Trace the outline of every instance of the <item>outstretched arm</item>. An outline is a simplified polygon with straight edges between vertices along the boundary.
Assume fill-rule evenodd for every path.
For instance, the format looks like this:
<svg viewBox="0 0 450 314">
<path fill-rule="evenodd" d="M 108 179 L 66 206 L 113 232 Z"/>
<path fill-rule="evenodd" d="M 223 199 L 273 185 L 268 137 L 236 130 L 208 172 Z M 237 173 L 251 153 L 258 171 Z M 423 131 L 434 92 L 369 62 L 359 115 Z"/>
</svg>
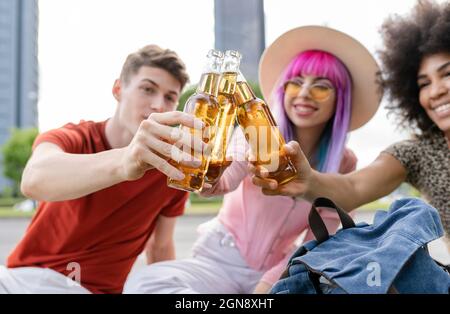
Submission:
<svg viewBox="0 0 450 314">
<path fill-rule="evenodd" d="M 254 174 L 252 179 L 253 183 L 261 187 L 264 194 L 271 195 L 283 195 L 301 197 L 311 202 L 318 197 L 326 197 L 331 199 L 339 206 L 348 211 L 387 195 L 396 189 L 406 178 L 406 170 L 398 160 L 391 155 L 386 153 L 381 153 L 373 163 L 362 169 L 343 175 L 321 173 L 312 169 L 297 142 L 291 142 L 285 146 L 287 152 L 294 162 L 298 171 L 298 177 L 286 184 L 279 186 L 276 181 L 267 178 L 267 172 L 263 169 L 249 164 L 249 171 Z"/>
<path fill-rule="evenodd" d="M 185 165 L 192 166 L 198 166 L 201 161 L 192 161 L 191 156 L 183 152 L 174 145 L 168 143 L 180 142 L 199 151 L 203 150 L 206 145 L 200 138 L 192 138 L 188 131 L 182 131 L 170 125 L 180 124 L 193 128 L 201 128 L 202 122 L 185 113 L 177 112 L 168 112 L 164 113 L 153 113 L 148 119 L 143 121 L 129 145 L 123 148 L 110 150 L 93 154 L 74 154 L 65 152 L 61 146 L 48 142 L 38 144 L 26 166 L 22 177 L 21 188 L 24 195 L 39 201 L 60 201 L 78 198 L 108 187 L 121 182 L 135 180 L 141 178 L 147 170 L 155 168 L 173 178 L 182 178 L 183 174 L 169 163 L 167 159 L 174 159 Z"/>
</svg>

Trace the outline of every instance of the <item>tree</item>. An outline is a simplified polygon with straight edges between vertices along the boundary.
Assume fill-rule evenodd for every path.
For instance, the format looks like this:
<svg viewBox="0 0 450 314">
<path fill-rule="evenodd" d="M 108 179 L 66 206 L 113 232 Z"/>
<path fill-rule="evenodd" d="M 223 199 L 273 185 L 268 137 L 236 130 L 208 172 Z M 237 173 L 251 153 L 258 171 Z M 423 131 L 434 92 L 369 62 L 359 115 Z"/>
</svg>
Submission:
<svg viewBox="0 0 450 314">
<path fill-rule="evenodd" d="M 38 130 L 35 128 L 29 128 L 25 129 L 13 129 L 9 140 L 2 146 L 3 160 L 3 175 L 13 181 L 13 196 L 20 196 L 20 185 L 22 174 L 26 164 L 32 153 L 32 145 L 35 139 L 38 134 Z"/>
</svg>

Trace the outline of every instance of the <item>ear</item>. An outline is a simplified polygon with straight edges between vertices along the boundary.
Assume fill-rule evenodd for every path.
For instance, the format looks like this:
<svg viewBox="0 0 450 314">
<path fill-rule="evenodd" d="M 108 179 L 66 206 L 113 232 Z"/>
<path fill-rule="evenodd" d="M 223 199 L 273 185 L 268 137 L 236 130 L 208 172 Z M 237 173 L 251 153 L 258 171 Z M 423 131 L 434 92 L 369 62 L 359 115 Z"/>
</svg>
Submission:
<svg viewBox="0 0 450 314">
<path fill-rule="evenodd" d="M 119 102 L 120 102 L 121 96 L 121 83 L 120 79 L 116 79 L 114 82 L 112 89 L 112 93 L 115 99 Z"/>
</svg>

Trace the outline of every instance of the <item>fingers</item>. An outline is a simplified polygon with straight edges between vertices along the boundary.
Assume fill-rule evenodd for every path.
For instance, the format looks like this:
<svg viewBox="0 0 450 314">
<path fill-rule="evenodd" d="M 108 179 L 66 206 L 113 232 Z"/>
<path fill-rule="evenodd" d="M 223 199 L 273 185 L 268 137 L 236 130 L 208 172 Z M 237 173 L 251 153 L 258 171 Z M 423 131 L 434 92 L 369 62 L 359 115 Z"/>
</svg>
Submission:
<svg viewBox="0 0 450 314">
<path fill-rule="evenodd" d="M 306 157 L 300 147 L 299 143 L 295 141 L 290 141 L 289 143 L 283 146 L 283 148 L 294 163 L 295 164 L 297 169 L 301 168 L 301 167 L 303 163 L 307 163 L 309 166 L 309 163 Z"/>
<path fill-rule="evenodd" d="M 183 165 L 194 168 L 201 166 L 202 160 L 193 156 L 189 153 L 184 152 L 174 145 L 167 143 L 152 136 L 146 138 L 146 146 L 153 151 L 158 153 L 162 156 L 169 158 Z"/>
<path fill-rule="evenodd" d="M 203 186 L 203 189 L 208 190 L 212 188 L 212 185 L 208 183 L 205 182 Z"/>
<path fill-rule="evenodd" d="M 151 113 L 147 120 L 152 120 L 160 124 L 171 125 L 175 125 L 179 124 L 187 127 L 201 130 L 205 126 L 203 122 L 199 119 L 195 117 L 190 114 L 178 111 L 168 111 L 170 112 L 158 113 Z"/>
<path fill-rule="evenodd" d="M 154 153 L 148 150 L 143 150 L 139 152 L 140 160 L 145 163 L 148 164 L 152 165 L 161 172 L 168 176 L 170 178 L 177 180 L 181 180 L 184 178 L 184 174 L 180 171 L 171 165 L 165 160 Z"/>
<path fill-rule="evenodd" d="M 145 132 L 148 136 L 153 135 L 154 137 L 163 139 L 171 143 L 175 143 L 181 147 L 184 147 L 186 151 L 190 151 L 192 147 L 192 149 L 196 152 L 200 153 L 206 150 L 208 144 L 202 141 L 202 132 L 200 131 L 191 133 L 189 129 L 181 129 L 177 127 L 171 127 L 157 122 L 151 119 L 147 119 L 142 122 L 138 132 Z"/>
<path fill-rule="evenodd" d="M 271 196 L 276 195 L 280 195 L 292 197 L 299 197 L 304 195 L 304 186 L 298 186 L 294 188 L 290 187 L 289 184 L 287 185 L 282 185 L 275 189 L 272 189 L 262 188 L 262 192 L 263 194 Z"/>
<path fill-rule="evenodd" d="M 262 191 L 263 194 L 265 195 L 272 196 L 281 195 L 283 194 L 279 192 L 281 191 L 276 190 L 272 190 L 263 188 Z"/>
<path fill-rule="evenodd" d="M 267 179 L 256 176 L 253 176 L 252 179 L 252 183 L 255 185 L 260 187 L 264 189 L 271 190 L 276 190 L 278 187 L 278 183 L 276 180 L 272 179 Z"/>
<path fill-rule="evenodd" d="M 189 129 L 180 128 L 177 133 L 178 138 L 175 143 L 188 151 L 192 148 L 196 152 L 200 153 L 209 154 L 212 146 L 202 140 L 202 132 L 200 131 L 191 133 Z"/>
<path fill-rule="evenodd" d="M 268 170 L 265 168 L 261 166 L 258 166 L 250 162 L 247 165 L 249 172 L 258 177 L 263 178 L 267 178 L 269 175 L 270 174 Z"/>
</svg>

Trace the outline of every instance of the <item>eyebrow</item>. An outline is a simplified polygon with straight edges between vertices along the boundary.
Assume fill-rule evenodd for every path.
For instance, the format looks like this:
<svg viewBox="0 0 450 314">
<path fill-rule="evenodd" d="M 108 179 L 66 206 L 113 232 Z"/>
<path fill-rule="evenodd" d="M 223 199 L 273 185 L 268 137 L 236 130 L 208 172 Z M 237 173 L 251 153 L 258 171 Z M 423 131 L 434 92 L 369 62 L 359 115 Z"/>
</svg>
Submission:
<svg viewBox="0 0 450 314">
<path fill-rule="evenodd" d="M 320 81 L 321 80 L 325 80 L 329 82 L 331 82 L 331 81 L 328 77 L 324 77 L 318 76 L 314 78 L 313 81 L 314 82 Z M 303 76 L 300 77 L 304 78 Z"/>
<path fill-rule="evenodd" d="M 323 80 L 332 81 L 329 78 L 325 77 L 315 77 L 313 81 L 314 82 L 318 81 L 319 80 Z M 305 77 L 301 75 L 299 75 L 294 77 L 290 80 L 302 79 L 305 79 Z"/>
<path fill-rule="evenodd" d="M 449 61 L 438 67 L 437 72 L 439 72 L 443 71 L 446 67 L 450 65 L 450 61 Z M 417 80 L 419 80 L 427 77 L 427 75 L 425 74 L 420 74 L 419 76 L 418 74 Z"/>
<path fill-rule="evenodd" d="M 157 83 L 150 79 L 146 78 L 145 78 L 140 81 L 145 81 L 150 83 L 154 85 L 158 88 L 160 88 L 160 87 Z M 173 90 L 169 90 L 168 93 L 169 94 L 173 94 L 177 96 L 179 95 L 179 93 Z"/>
<path fill-rule="evenodd" d="M 321 80 L 325 80 L 330 81 L 330 79 L 326 77 L 317 77 L 313 80 L 316 81 Z"/>
</svg>

